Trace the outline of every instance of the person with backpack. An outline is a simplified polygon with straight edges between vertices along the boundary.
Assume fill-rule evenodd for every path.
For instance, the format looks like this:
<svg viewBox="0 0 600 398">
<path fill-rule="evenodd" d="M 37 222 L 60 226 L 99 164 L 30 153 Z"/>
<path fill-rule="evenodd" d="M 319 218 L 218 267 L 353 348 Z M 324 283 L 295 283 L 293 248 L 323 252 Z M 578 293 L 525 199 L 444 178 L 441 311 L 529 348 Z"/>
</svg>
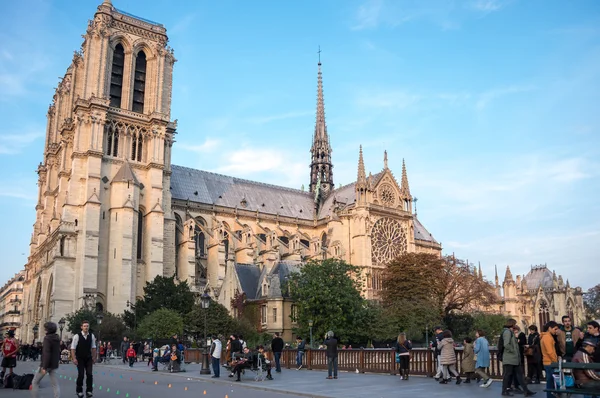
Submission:
<svg viewBox="0 0 600 398">
<path fill-rule="evenodd" d="M 83 384 L 84 374 L 85 372 L 86 384 L 86 392 L 87 398 L 91 398 L 93 395 L 93 366 L 96 356 L 96 338 L 89 330 L 89 321 L 83 320 L 81 327 L 81 331 L 73 336 L 71 347 L 71 352 L 73 360 L 73 364 L 77 366 L 78 374 L 76 385 L 76 392 L 79 398 L 83 398 Z"/>
<path fill-rule="evenodd" d="M 523 392 L 525 396 L 532 396 L 536 394 L 536 392 L 530 391 L 524 381 L 520 353 L 519 344 L 515 335 L 516 320 L 512 319 L 508 319 L 506 324 L 500 337 L 498 346 L 499 357 L 501 356 L 503 364 L 503 371 L 502 396 L 511 396 L 513 395 L 510 389 L 513 379 L 513 375 L 516 376 L 519 385 L 523 387 Z"/>
<path fill-rule="evenodd" d="M 31 388 L 33 397 L 35 398 L 38 396 L 40 383 L 44 376 L 48 374 L 54 393 L 54 398 L 60 398 L 60 388 L 56 372 L 59 366 L 61 353 L 59 336 L 56 334 L 57 326 L 55 322 L 45 322 L 44 327 L 46 334 L 43 341 L 43 344 L 40 367 L 34 377 Z"/>
<path fill-rule="evenodd" d="M 7 368 L 9 369 L 9 373 L 12 377 L 13 373 L 13 369 L 17 366 L 17 355 L 19 351 L 19 346 L 18 341 L 14 338 L 15 334 L 14 330 L 9 330 L 6 334 L 6 336 L 2 344 L 2 348 L 1 350 L 3 355 L 2 364 L 1 362 L 2 370 L 0 373 L 0 378 L 3 383 L 5 374 Z"/>
</svg>

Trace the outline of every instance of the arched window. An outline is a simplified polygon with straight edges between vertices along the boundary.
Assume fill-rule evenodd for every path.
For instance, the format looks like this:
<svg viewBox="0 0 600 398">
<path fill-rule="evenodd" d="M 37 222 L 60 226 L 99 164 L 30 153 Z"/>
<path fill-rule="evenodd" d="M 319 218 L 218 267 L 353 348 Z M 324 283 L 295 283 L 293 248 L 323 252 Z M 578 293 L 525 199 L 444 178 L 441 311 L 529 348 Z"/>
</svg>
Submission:
<svg viewBox="0 0 600 398">
<path fill-rule="evenodd" d="M 201 229 L 197 226 L 195 226 L 195 248 L 196 256 L 197 258 L 201 258 L 205 256 L 205 236 Z"/>
<path fill-rule="evenodd" d="M 539 315 L 540 328 L 544 328 L 543 327 L 550 319 L 549 309 L 548 304 L 545 300 L 541 300 L 539 307 L 539 312 L 538 317 Z"/>
<path fill-rule="evenodd" d="M 143 249 L 143 208 L 140 207 L 138 213 L 138 219 L 137 240 L 137 258 L 138 260 L 142 259 Z"/>
<path fill-rule="evenodd" d="M 118 156 L 119 136 L 119 130 L 114 126 L 110 125 L 106 127 L 106 147 L 105 151 L 106 155 L 117 157 Z"/>
<path fill-rule="evenodd" d="M 110 106 L 120 108 L 121 106 L 122 89 L 123 81 L 124 55 L 124 50 L 122 44 L 117 44 L 114 51 L 113 55 L 111 76 L 110 93 Z"/>
<path fill-rule="evenodd" d="M 132 149 L 131 160 L 142 162 L 143 140 L 143 136 L 141 132 L 132 135 Z"/>
<path fill-rule="evenodd" d="M 135 68 L 134 82 L 133 97 L 133 104 L 132 111 L 139 113 L 143 113 L 144 109 L 145 79 L 146 81 L 146 56 L 144 52 L 140 51 L 136 57 Z"/>
</svg>

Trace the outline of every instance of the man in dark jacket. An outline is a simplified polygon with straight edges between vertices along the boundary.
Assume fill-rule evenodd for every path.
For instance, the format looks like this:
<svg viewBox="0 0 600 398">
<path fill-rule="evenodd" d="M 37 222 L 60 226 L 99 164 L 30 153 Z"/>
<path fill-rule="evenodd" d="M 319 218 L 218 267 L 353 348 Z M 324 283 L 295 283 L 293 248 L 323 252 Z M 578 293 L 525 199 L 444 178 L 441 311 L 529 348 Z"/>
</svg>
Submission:
<svg viewBox="0 0 600 398">
<path fill-rule="evenodd" d="M 305 342 L 299 335 L 297 338 L 297 355 L 296 359 L 297 365 L 297 370 L 300 370 L 302 367 L 303 358 L 305 351 Z"/>
<path fill-rule="evenodd" d="M 434 378 L 437 382 L 442 377 L 443 373 L 443 366 L 439 359 L 440 352 L 437 347 L 439 342 L 443 339 L 443 328 L 438 326 L 434 328 L 434 333 L 435 337 L 432 343 L 433 354 L 437 360 L 437 364 L 436 373 Z"/>
<path fill-rule="evenodd" d="M 46 335 L 43 341 L 43 346 L 42 350 L 41 363 L 32 383 L 32 394 L 34 398 L 38 396 L 40 382 L 45 375 L 49 375 L 54 394 L 54 398 L 60 398 L 60 389 L 56 372 L 59 366 L 60 356 L 60 341 L 59 337 L 56 333 L 57 329 L 57 325 L 52 322 L 46 322 L 44 325 Z"/>
<path fill-rule="evenodd" d="M 333 331 L 328 331 L 326 335 L 326 339 L 324 343 L 326 347 L 326 351 L 328 366 L 328 375 L 327 379 L 332 379 L 332 370 L 333 372 L 333 378 L 337 380 L 338 366 L 338 351 L 337 353 L 338 340 L 334 336 Z"/>
<path fill-rule="evenodd" d="M 277 332 L 276 332 L 272 341 L 271 346 L 272 351 L 274 356 L 276 367 L 276 372 L 281 372 L 280 362 L 281 356 L 284 346 L 284 342 L 279 333 Z"/>
</svg>

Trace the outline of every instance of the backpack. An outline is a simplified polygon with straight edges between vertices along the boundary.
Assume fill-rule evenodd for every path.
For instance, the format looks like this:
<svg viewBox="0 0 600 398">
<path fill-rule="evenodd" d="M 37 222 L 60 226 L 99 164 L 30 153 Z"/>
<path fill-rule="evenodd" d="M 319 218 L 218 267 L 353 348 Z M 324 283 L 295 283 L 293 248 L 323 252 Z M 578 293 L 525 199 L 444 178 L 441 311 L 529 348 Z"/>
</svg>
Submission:
<svg viewBox="0 0 600 398">
<path fill-rule="evenodd" d="M 15 375 L 13 382 L 13 389 L 26 390 L 27 390 L 31 387 L 34 376 L 33 374 L 25 374 L 23 375 Z"/>
<path fill-rule="evenodd" d="M 13 384 L 13 380 L 15 376 L 13 373 L 7 373 L 2 381 L 2 383 L 4 388 L 13 388 L 14 382 Z"/>
</svg>

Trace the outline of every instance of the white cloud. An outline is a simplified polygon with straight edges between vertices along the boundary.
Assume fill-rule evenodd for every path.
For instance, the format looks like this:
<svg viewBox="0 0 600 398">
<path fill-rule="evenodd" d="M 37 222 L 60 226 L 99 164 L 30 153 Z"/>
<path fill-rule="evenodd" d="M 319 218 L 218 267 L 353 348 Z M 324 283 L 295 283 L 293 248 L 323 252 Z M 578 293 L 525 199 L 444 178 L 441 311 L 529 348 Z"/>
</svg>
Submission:
<svg viewBox="0 0 600 398">
<path fill-rule="evenodd" d="M 297 118 L 315 114 L 314 111 L 294 111 L 275 115 L 259 117 L 253 117 L 246 120 L 250 123 L 255 124 L 265 124 L 270 122 L 283 120 Z"/>
<path fill-rule="evenodd" d="M 492 89 L 484 92 L 480 94 L 475 106 L 480 110 L 485 108 L 488 104 L 497 99 L 501 97 L 513 94 L 528 92 L 536 89 L 536 87 L 531 85 L 509 85 L 509 86 Z"/>
<path fill-rule="evenodd" d="M 486 14 L 497 11 L 504 7 L 507 3 L 500 0 L 477 0 L 470 3 L 469 7 L 474 10 Z"/>
<path fill-rule="evenodd" d="M 354 30 L 359 30 L 378 27 L 380 21 L 381 13 L 383 5 L 383 0 L 369 0 L 359 6 L 356 15 L 356 24 L 351 28 Z"/>
<path fill-rule="evenodd" d="M 215 149 L 219 146 L 221 142 L 216 139 L 208 137 L 202 144 L 198 145 L 182 143 L 181 145 L 178 145 L 178 147 L 184 150 L 200 153 L 209 153 Z"/>
<path fill-rule="evenodd" d="M 40 131 L 29 131 L 19 134 L 14 133 L 12 134 L 0 135 L 0 154 L 11 155 L 21 153 L 23 149 L 30 145 L 36 140 L 44 136 L 44 133 Z"/>
</svg>

